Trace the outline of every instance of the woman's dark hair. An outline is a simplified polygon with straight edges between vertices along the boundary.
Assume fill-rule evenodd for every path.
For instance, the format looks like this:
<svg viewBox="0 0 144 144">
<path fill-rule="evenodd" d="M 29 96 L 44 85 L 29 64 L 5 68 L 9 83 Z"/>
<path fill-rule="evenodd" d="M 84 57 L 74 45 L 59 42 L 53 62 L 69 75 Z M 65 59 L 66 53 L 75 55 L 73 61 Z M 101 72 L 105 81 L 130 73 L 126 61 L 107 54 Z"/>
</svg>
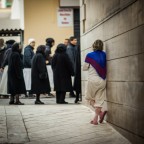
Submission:
<svg viewBox="0 0 144 144">
<path fill-rule="evenodd" d="M 102 40 L 97 40 L 93 43 L 92 48 L 93 46 L 93 51 L 100 50 L 102 51 L 103 49 L 103 44 Z"/>
<path fill-rule="evenodd" d="M 44 41 L 46 41 L 46 45 L 50 46 L 51 47 L 52 47 L 52 43 L 54 43 L 56 41 L 52 38 L 48 38 Z"/>
<path fill-rule="evenodd" d="M 12 39 L 7 41 L 6 40 L 6 44 L 8 44 L 13 45 L 16 41 Z"/>
<path fill-rule="evenodd" d="M 65 45 L 61 43 L 59 44 L 58 45 L 56 49 L 55 53 L 59 53 L 66 52 L 66 45 Z"/>
<path fill-rule="evenodd" d="M 12 46 L 12 51 L 15 52 L 19 52 L 20 50 L 19 51 L 20 47 L 20 43 L 14 43 Z"/>
<path fill-rule="evenodd" d="M 37 49 L 36 53 L 40 53 L 44 54 L 45 52 L 45 50 L 46 46 L 44 45 L 39 45 L 37 48 Z"/>
<path fill-rule="evenodd" d="M 16 41 L 12 39 L 7 41 L 6 42 L 7 48 L 12 48 L 12 46 Z"/>
</svg>

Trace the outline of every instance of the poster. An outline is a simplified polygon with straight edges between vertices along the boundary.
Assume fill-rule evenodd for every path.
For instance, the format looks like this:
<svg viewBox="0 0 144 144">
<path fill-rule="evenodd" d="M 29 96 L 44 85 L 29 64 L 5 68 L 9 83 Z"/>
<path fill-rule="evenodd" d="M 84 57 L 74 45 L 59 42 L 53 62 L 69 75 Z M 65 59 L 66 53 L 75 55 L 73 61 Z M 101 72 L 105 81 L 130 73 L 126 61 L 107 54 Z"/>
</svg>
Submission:
<svg viewBox="0 0 144 144">
<path fill-rule="evenodd" d="M 72 27 L 73 25 L 73 9 L 69 8 L 62 8 L 58 9 L 57 15 L 58 21 L 58 26 L 61 27 Z"/>
</svg>

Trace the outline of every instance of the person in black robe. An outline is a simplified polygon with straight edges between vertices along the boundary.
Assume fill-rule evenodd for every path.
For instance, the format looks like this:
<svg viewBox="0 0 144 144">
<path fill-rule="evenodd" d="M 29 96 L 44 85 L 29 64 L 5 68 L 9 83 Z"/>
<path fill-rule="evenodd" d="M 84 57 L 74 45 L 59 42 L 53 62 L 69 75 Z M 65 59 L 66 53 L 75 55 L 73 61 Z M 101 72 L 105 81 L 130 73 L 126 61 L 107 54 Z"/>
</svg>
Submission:
<svg viewBox="0 0 144 144">
<path fill-rule="evenodd" d="M 32 62 L 32 74 L 31 72 L 32 79 L 31 90 L 33 94 L 36 94 L 36 99 L 35 104 L 44 104 L 44 103 L 40 101 L 40 94 L 48 93 L 50 90 L 50 85 L 47 71 L 46 67 L 45 54 L 45 47 L 46 49 L 45 45 L 41 45 L 37 47 L 36 55 L 33 57 Z"/>
<path fill-rule="evenodd" d="M 81 63 L 80 50 L 80 46 L 77 46 L 76 49 L 76 53 L 75 68 L 75 72 L 74 83 L 74 87 L 73 87 L 76 92 L 76 96 L 75 103 L 78 103 L 80 101 L 79 97 L 80 99 L 81 91 Z"/>
<path fill-rule="evenodd" d="M 1 94 L 6 97 L 9 97 L 7 85 L 8 77 L 7 72 L 8 74 L 8 60 L 12 52 L 12 46 L 15 42 L 15 40 L 11 40 L 13 39 L 6 41 L 6 49 L 4 53 L 4 58 L 1 65 L 1 69 L 2 73 L 3 73 L 1 82 L 0 83 L 0 94 Z"/>
<path fill-rule="evenodd" d="M 21 51 L 22 51 L 21 46 L 19 43 L 14 43 L 12 47 L 12 52 L 8 60 L 8 93 L 12 94 L 11 95 L 11 98 L 9 104 L 23 105 L 25 103 L 21 103 L 19 99 L 20 94 L 24 94 L 26 93 L 25 82 L 24 84 L 23 69 L 23 65 Z M 15 103 L 14 96 L 16 96 L 16 101 Z"/>
<path fill-rule="evenodd" d="M 56 103 L 61 104 L 66 104 L 69 102 L 65 102 L 65 98 L 66 92 L 68 92 L 72 91 L 72 87 L 71 76 L 75 75 L 74 74 L 74 71 L 72 65 L 72 64 L 68 55 L 66 52 L 66 46 L 64 44 L 60 44 L 58 45 L 52 60 L 52 66 L 54 77 L 54 89 L 56 92 Z"/>
</svg>

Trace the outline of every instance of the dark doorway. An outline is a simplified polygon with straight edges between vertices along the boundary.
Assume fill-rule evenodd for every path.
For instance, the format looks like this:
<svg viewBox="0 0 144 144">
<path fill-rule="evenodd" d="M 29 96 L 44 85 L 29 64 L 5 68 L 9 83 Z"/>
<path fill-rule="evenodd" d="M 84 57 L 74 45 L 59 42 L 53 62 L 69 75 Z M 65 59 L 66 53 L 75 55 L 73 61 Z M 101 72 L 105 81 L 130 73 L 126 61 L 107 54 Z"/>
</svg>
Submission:
<svg viewBox="0 0 144 144">
<path fill-rule="evenodd" d="M 74 9 L 74 36 L 76 36 L 78 40 L 78 44 L 80 44 L 80 10 L 78 9 Z"/>
</svg>

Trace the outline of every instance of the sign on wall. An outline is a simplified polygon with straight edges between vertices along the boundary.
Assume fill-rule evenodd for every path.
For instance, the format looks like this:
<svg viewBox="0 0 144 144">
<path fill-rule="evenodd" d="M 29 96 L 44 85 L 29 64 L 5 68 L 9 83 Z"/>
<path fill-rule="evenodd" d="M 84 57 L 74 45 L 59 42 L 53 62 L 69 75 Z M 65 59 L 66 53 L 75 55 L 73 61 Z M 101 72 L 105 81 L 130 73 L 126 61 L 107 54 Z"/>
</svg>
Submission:
<svg viewBox="0 0 144 144">
<path fill-rule="evenodd" d="M 73 25 L 73 9 L 69 8 L 60 8 L 59 10 L 58 8 L 57 16 L 58 22 L 58 26 L 61 27 L 72 27 Z"/>
</svg>

